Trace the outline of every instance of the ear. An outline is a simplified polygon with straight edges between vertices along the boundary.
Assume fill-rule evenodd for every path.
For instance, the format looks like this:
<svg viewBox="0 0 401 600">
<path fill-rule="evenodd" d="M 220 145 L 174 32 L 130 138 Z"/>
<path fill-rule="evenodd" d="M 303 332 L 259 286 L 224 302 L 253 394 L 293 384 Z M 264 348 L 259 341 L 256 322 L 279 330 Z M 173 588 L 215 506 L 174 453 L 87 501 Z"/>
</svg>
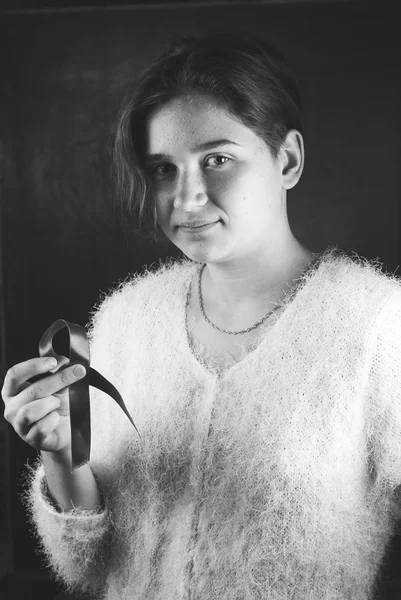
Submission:
<svg viewBox="0 0 401 600">
<path fill-rule="evenodd" d="M 280 155 L 282 167 L 283 187 L 285 189 L 291 189 L 297 184 L 302 174 L 304 165 L 304 146 L 302 134 L 296 130 L 289 130 L 280 150 Z"/>
</svg>

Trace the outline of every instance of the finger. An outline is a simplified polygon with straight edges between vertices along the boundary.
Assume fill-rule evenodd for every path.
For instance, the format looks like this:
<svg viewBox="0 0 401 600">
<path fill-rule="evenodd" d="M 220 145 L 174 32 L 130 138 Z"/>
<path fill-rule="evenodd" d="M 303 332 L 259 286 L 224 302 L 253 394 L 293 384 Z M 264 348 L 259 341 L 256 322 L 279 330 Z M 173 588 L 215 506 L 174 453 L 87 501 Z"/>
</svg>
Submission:
<svg viewBox="0 0 401 600">
<path fill-rule="evenodd" d="M 26 386 L 26 384 L 30 378 L 46 373 L 57 366 L 57 360 L 53 358 L 34 358 L 15 365 L 8 370 L 5 377 L 2 391 L 2 395 L 5 402 L 10 398 L 20 393 Z"/>
<path fill-rule="evenodd" d="M 50 437 L 55 435 L 55 430 L 60 423 L 60 416 L 55 410 L 38 421 L 34 423 L 30 429 L 24 437 L 26 442 L 35 448 L 40 449 L 52 438 Z"/>
<path fill-rule="evenodd" d="M 42 379 L 32 384 L 20 392 L 20 395 L 23 399 L 23 403 L 31 402 L 38 399 L 47 397 L 59 392 L 70 385 L 81 379 L 85 376 L 86 372 L 85 368 L 81 365 L 74 365 Z"/>
<path fill-rule="evenodd" d="M 20 437 L 24 437 L 35 423 L 47 415 L 56 410 L 60 407 L 60 399 L 56 397 L 51 396 L 49 397 L 40 399 L 21 406 L 15 411 L 14 416 L 5 414 L 6 418 L 11 422 L 15 430 Z"/>
</svg>

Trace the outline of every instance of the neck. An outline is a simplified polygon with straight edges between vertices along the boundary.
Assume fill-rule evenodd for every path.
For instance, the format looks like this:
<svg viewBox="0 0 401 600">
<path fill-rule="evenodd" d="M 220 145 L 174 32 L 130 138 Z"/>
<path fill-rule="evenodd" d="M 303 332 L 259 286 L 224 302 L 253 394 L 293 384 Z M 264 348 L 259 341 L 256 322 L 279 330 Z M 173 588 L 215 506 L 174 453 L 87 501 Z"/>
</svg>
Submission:
<svg viewBox="0 0 401 600">
<path fill-rule="evenodd" d="M 227 307 L 237 307 L 241 305 L 256 305 L 266 306 L 266 301 L 279 302 L 289 290 L 292 284 L 304 271 L 315 256 L 293 237 L 290 244 L 280 247 L 276 244 L 271 250 L 255 256 L 243 258 L 216 264 L 208 263 L 203 274 L 202 289 L 205 301 L 214 303 L 218 302 Z"/>
</svg>

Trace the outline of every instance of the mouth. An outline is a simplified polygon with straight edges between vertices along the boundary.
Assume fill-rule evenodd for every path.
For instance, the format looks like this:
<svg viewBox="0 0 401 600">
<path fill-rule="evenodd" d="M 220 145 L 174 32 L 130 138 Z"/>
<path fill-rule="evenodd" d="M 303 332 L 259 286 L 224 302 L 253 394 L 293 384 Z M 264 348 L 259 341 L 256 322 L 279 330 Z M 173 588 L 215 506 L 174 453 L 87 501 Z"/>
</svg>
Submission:
<svg viewBox="0 0 401 600">
<path fill-rule="evenodd" d="M 215 221 L 200 221 L 180 224 L 179 223 L 178 228 L 183 230 L 185 231 L 189 231 L 194 233 L 202 231 L 209 229 L 213 227 L 219 223 L 219 219 Z"/>
</svg>

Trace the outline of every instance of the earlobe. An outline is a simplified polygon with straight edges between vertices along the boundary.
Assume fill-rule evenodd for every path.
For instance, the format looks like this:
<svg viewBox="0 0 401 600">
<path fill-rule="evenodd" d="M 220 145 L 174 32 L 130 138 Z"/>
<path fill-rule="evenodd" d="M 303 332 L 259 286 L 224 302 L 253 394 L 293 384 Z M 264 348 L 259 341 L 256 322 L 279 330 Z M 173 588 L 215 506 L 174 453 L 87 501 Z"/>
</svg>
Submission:
<svg viewBox="0 0 401 600">
<path fill-rule="evenodd" d="M 290 130 L 287 134 L 286 138 L 282 146 L 281 151 L 283 164 L 282 173 L 284 189 L 291 189 L 297 184 L 302 174 L 304 163 L 304 146 L 302 134 L 296 130 Z"/>
</svg>

